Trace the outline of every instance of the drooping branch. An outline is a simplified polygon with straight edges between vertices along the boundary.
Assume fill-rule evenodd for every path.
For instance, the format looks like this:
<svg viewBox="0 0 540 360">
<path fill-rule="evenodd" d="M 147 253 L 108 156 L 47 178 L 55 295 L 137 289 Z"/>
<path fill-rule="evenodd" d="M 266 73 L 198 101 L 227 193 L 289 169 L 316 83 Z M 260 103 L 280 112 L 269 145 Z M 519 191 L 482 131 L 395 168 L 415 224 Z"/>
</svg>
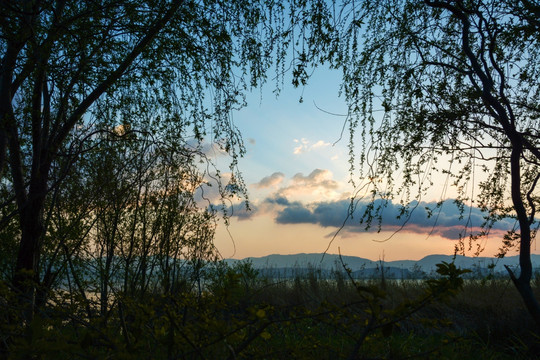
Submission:
<svg viewBox="0 0 540 360">
<path fill-rule="evenodd" d="M 168 11 L 149 28 L 146 34 L 126 56 L 116 69 L 109 74 L 106 79 L 95 88 L 80 104 L 67 119 L 65 123 L 59 130 L 51 144 L 51 148 L 54 152 L 58 149 L 71 130 L 92 104 L 104 93 L 119 79 L 123 76 L 125 72 L 128 68 L 135 60 L 151 43 L 159 33 L 173 17 L 182 5 L 182 1 L 173 1 Z"/>
</svg>

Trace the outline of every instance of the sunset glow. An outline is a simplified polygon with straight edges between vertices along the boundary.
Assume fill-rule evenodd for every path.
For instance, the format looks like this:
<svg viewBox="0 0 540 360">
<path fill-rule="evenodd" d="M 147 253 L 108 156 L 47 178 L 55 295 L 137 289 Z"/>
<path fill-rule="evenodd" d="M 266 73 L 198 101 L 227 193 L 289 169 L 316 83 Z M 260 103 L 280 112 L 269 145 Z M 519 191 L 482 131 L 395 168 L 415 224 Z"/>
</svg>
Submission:
<svg viewBox="0 0 540 360">
<path fill-rule="evenodd" d="M 356 188 L 350 182 L 348 138 L 347 129 L 342 130 L 347 107 L 339 95 L 339 74 L 321 69 L 306 88 L 289 89 L 276 98 L 269 85 L 248 98 L 248 107 L 233 114 L 233 119 L 244 135 L 247 153 L 239 164 L 247 185 L 251 211 L 246 211 L 240 200 L 234 204 L 230 225 L 227 229 L 222 223 L 218 226 L 215 243 L 224 258 L 239 258 L 264 256 L 272 254 L 321 253 L 325 251 L 363 257 L 375 260 L 382 258 L 387 260 L 418 259 L 431 254 L 453 254 L 460 235 L 465 238 L 465 249 L 470 257 L 482 249 L 481 256 L 494 256 L 498 251 L 504 233 L 515 225 L 514 220 L 507 219 L 496 224 L 487 237 L 469 246 L 467 236 L 478 232 L 484 216 L 474 204 L 466 204 L 465 212 L 461 215 L 452 201 L 457 191 L 446 174 L 435 173 L 432 179 L 433 185 L 424 190 L 421 201 L 408 218 L 397 219 L 399 199 L 390 202 L 384 210 L 381 231 L 377 232 L 377 220 L 368 231 L 359 223 L 363 203 L 369 198 L 369 193 L 360 191 L 359 178 L 353 178 Z M 346 219 L 351 197 L 354 193 L 360 202 L 354 215 L 331 241 Z M 469 191 L 473 194 L 483 177 L 479 171 L 474 186 L 471 182 Z M 216 162 L 223 167 L 228 165 L 226 156 L 216 157 Z M 440 168 L 448 165 L 448 159 L 439 159 Z M 436 209 L 435 202 L 447 200 L 440 209 Z M 425 206 L 435 211 L 429 218 Z M 533 243 L 533 253 L 539 253 Z"/>
</svg>

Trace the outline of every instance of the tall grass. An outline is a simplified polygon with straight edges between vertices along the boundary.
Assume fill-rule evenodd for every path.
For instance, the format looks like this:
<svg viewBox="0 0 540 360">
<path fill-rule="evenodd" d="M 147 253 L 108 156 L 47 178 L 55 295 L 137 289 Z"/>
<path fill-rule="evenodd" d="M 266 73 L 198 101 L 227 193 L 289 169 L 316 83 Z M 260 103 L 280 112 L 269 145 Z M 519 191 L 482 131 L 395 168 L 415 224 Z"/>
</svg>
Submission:
<svg viewBox="0 0 540 360">
<path fill-rule="evenodd" d="M 353 279 L 345 272 L 336 270 L 329 274 L 314 268 L 307 272 L 300 270 L 291 276 L 263 276 L 248 263 L 229 266 L 222 263 L 205 269 L 202 288 L 188 286 L 188 281 L 174 294 L 155 291 L 142 297 L 119 294 L 107 317 L 88 318 L 75 301 L 68 308 L 60 295 L 28 329 L 30 333 L 0 326 L 0 332 L 8 350 L 6 358 L 71 359 L 79 358 L 174 359 L 407 359 L 537 359 L 535 328 L 511 283 L 506 279 L 460 281 L 454 284 L 438 280 Z M 536 281 L 535 292 L 540 292 Z"/>
<path fill-rule="evenodd" d="M 517 291 L 509 279 L 501 278 L 489 279 L 465 279 L 461 289 L 451 296 L 428 302 L 409 316 L 399 321 L 391 338 L 384 340 L 393 346 L 414 348 L 422 343 L 441 344 L 440 350 L 455 348 L 456 354 L 447 354 L 448 358 L 500 358 L 540 358 L 538 351 L 538 337 L 534 323 L 528 314 Z M 321 272 L 313 269 L 307 274 L 302 272 L 292 277 L 280 278 L 262 278 L 255 293 L 254 301 L 269 304 L 278 308 L 296 306 L 300 304 L 314 310 L 324 304 L 337 307 L 358 303 L 359 299 L 357 288 L 342 271 L 334 271 L 330 277 L 321 276 Z M 357 279 L 356 282 L 364 286 L 384 289 L 384 296 L 378 301 L 382 310 L 396 309 L 406 302 L 413 302 L 425 293 L 427 284 L 425 280 L 391 279 Z M 540 299 L 540 277 L 534 280 L 534 289 L 536 296 Z"/>
</svg>

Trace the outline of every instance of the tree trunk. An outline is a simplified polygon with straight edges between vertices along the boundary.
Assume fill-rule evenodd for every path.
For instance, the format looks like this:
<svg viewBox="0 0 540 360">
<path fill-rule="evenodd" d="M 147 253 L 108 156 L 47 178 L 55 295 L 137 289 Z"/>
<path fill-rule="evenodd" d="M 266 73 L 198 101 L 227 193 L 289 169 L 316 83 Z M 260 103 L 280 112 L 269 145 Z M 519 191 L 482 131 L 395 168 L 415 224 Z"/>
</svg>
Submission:
<svg viewBox="0 0 540 360">
<path fill-rule="evenodd" d="M 524 278 L 522 279 L 523 270 L 518 279 L 516 278 L 511 269 L 506 265 L 507 272 L 508 271 L 513 282 L 515 286 L 523 300 L 526 307 L 529 313 L 535 322 L 537 326 L 538 331 L 540 331 L 540 307 L 535 297 L 530 284 L 530 281 L 528 281 Z"/>
<path fill-rule="evenodd" d="M 532 268 L 530 246 L 531 248 L 531 230 L 528 216 L 524 204 L 521 191 L 521 177 L 520 158 L 523 151 L 523 146 L 518 136 L 512 141 L 513 145 L 511 156 L 511 193 L 513 205 L 516 212 L 520 227 L 520 251 L 519 256 L 520 274 L 517 279 L 509 267 L 507 269 L 513 282 L 521 296 L 527 309 L 535 322 L 540 332 L 540 306 L 537 301 L 532 290 L 530 283 L 532 276 Z"/>
<path fill-rule="evenodd" d="M 19 299 L 24 309 L 24 321 L 32 321 L 35 306 L 35 298 L 36 288 L 39 283 L 39 264 L 41 241 L 43 234 L 43 221 L 42 216 L 44 201 L 44 196 L 34 195 L 30 194 L 29 199 L 24 208 L 20 210 L 21 239 L 17 256 L 13 281 L 13 284 L 19 295 Z"/>
</svg>

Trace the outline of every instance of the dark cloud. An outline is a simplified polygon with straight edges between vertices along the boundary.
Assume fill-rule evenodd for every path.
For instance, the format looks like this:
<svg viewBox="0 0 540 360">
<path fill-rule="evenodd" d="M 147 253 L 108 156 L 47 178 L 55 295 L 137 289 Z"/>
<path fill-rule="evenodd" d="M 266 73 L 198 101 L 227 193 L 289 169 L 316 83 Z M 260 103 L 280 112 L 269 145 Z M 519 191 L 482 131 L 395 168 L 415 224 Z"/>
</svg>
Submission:
<svg viewBox="0 0 540 360">
<path fill-rule="evenodd" d="M 373 203 L 373 207 L 368 207 L 368 203 L 358 203 L 351 216 L 346 222 L 345 230 L 356 232 L 365 230 L 369 210 L 374 216 L 371 220 L 370 231 L 377 231 L 380 223 L 381 231 L 394 231 L 402 227 L 406 231 L 437 234 L 450 239 L 457 239 L 460 235 L 465 236 L 470 233 L 471 229 L 477 229 L 485 223 L 484 214 L 479 208 L 464 206 L 461 212 L 459 207 L 451 200 L 445 202 L 438 207 L 436 203 L 414 202 L 405 208 L 399 204 L 395 204 L 390 201 L 378 200 Z M 284 199 L 280 199 L 279 205 L 286 206 L 277 213 L 276 222 L 283 224 L 311 223 L 320 225 L 324 227 L 341 227 L 350 211 L 350 200 L 317 203 L 306 206 L 299 203 L 289 203 Z M 514 221 L 510 219 L 503 219 L 492 227 L 496 230 L 508 230 L 513 227 Z M 278 204 L 275 198 L 272 202 Z"/>
<path fill-rule="evenodd" d="M 459 239 L 460 237 L 465 235 L 465 230 L 463 227 L 459 226 L 460 227 L 457 226 L 453 227 L 438 227 L 434 229 L 434 233 L 439 235 L 445 238 L 452 239 Z"/>
<path fill-rule="evenodd" d="M 348 211 L 349 213 L 350 200 L 338 200 L 340 201 L 318 203 L 313 212 L 317 219 L 319 224 L 325 227 L 332 226 L 341 226 L 344 222 L 347 217 Z M 348 219 L 347 223 L 353 225 L 353 219 Z"/>
<path fill-rule="evenodd" d="M 311 223 L 317 223 L 316 219 L 311 211 L 300 205 L 292 205 L 294 206 L 289 206 L 284 209 L 280 211 L 275 219 L 276 222 L 282 224 L 288 224 Z"/>
<path fill-rule="evenodd" d="M 319 224 L 325 227 L 330 226 L 341 226 L 347 214 L 349 203 L 346 199 L 342 201 L 319 203 L 315 204 L 313 209 L 311 209 L 298 202 L 288 203 L 285 208 L 279 211 L 276 220 L 278 223 L 285 224 L 308 223 Z M 283 200 L 281 204 L 286 204 Z"/>
<path fill-rule="evenodd" d="M 264 199 L 266 200 L 263 201 L 270 204 L 276 204 L 278 205 L 287 206 L 292 204 L 286 197 L 282 196 L 274 196 L 276 197 Z M 294 202 L 299 204 L 301 204 L 298 202 Z"/>
</svg>

